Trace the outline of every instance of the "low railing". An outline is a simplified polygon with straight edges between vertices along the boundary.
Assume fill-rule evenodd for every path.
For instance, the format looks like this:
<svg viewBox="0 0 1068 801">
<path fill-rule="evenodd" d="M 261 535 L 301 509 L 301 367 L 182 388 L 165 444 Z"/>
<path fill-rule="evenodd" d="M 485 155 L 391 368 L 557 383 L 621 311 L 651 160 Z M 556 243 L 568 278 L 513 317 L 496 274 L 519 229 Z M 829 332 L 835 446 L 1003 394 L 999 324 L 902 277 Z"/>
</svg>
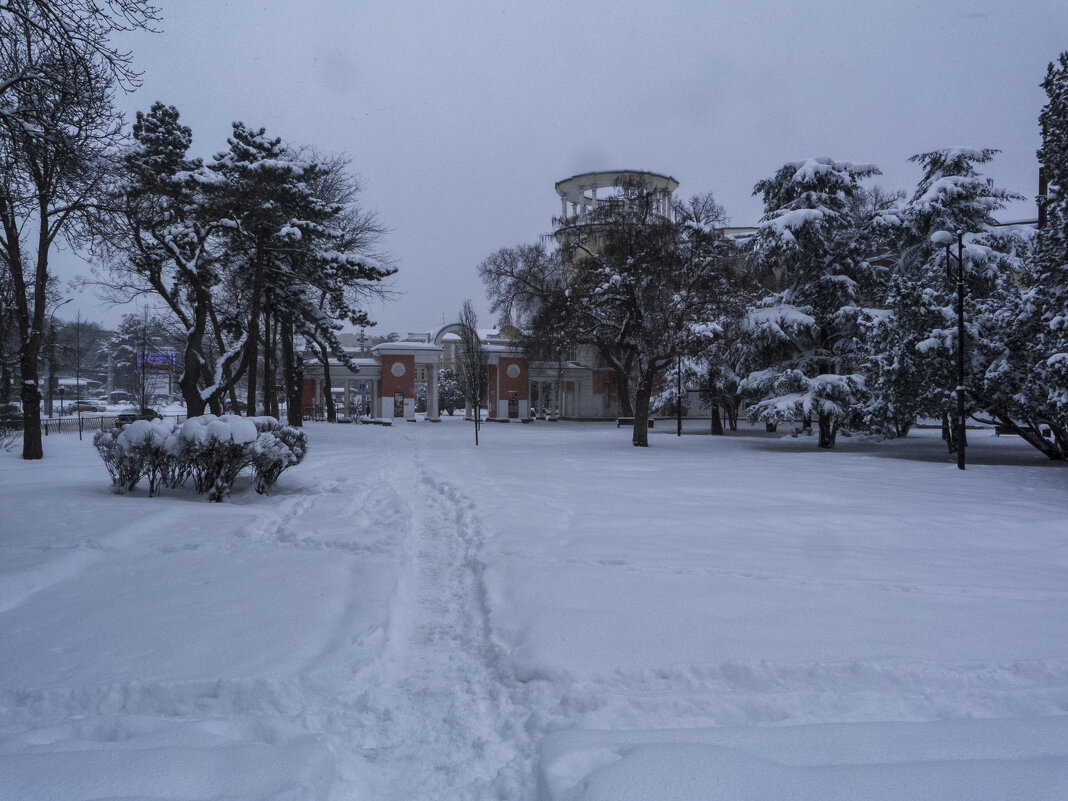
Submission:
<svg viewBox="0 0 1068 801">
<path fill-rule="evenodd" d="M 42 435 L 47 436 L 66 433 L 78 433 L 113 430 L 117 425 L 116 415 L 107 415 L 55 418 L 41 418 Z M 163 419 L 173 419 L 177 422 L 183 422 L 186 418 L 185 414 L 177 415 L 161 415 Z"/>
</svg>

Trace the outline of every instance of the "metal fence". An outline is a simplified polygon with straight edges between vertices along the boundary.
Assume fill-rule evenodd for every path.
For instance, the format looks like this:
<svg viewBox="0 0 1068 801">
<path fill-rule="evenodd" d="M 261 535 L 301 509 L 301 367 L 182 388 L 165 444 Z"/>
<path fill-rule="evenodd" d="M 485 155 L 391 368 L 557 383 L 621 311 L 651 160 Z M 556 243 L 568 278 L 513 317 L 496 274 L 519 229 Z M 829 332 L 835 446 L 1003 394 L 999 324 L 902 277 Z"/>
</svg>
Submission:
<svg viewBox="0 0 1068 801">
<path fill-rule="evenodd" d="M 117 426 L 116 415 L 106 415 L 90 416 L 84 415 L 80 417 L 46 418 L 41 419 L 42 435 L 47 436 L 59 434 L 104 431 L 112 430 Z M 186 419 L 186 415 L 162 415 L 163 419 L 173 419 L 177 422 L 182 422 Z"/>
</svg>

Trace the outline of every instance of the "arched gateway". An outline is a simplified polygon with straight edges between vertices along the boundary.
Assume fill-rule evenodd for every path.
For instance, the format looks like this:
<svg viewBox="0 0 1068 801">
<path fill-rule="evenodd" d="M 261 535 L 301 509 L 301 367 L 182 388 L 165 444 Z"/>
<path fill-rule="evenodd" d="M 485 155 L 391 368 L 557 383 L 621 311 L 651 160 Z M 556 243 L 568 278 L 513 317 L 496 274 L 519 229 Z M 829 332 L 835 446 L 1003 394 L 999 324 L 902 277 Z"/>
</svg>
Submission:
<svg viewBox="0 0 1068 801">
<path fill-rule="evenodd" d="M 450 323 L 424 334 L 410 334 L 406 340 L 378 344 L 371 349 L 372 358 L 355 358 L 358 372 L 354 372 L 332 358 L 330 365 L 330 384 L 342 417 L 354 418 L 369 414 L 372 418 L 416 421 L 415 402 L 417 382 L 425 380 L 427 387 L 427 409 L 425 420 L 440 422 L 438 398 L 438 371 L 444 366 L 455 366 L 459 323 Z M 529 390 L 529 371 L 526 357 L 514 344 L 512 331 L 479 331 L 487 359 L 489 394 L 487 406 L 489 419 L 528 419 L 530 415 Z M 306 416 L 325 403 L 326 377 L 321 362 L 310 360 L 305 363 L 305 376 L 303 402 Z"/>
</svg>

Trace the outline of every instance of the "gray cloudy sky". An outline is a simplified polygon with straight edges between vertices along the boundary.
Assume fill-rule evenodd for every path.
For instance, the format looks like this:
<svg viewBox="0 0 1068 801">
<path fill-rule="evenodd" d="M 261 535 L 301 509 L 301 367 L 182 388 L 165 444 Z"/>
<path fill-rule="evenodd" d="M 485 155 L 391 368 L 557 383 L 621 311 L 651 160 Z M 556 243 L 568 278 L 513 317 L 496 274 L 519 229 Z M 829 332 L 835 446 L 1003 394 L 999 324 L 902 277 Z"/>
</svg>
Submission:
<svg viewBox="0 0 1068 801">
<path fill-rule="evenodd" d="M 494 3 L 315 0 L 157 0 L 163 9 L 162 33 L 129 38 L 145 85 L 122 102 L 131 114 L 158 99 L 176 106 L 194 134 L 194 154 L 206 157 L 224 148 L 232 120 L 241 120 L 295 144 L 349 155 L 364 186 L 364 201 L 390 230 L 384 246 L 396 258 L 398 299 L 372 309 L 380 333 L 426 329 L 455 316 L 463 300 L 471 297 L 489 322 L 476 264 L 498 248 L 539 238 L 560 208 L 553 183 L 577 172 L 636 167 L 671 174 L 680 181 L 680 196 L 712 191 L 736 225 L 754 224 L 762 211 L 751 187 L 786 162 L 817 155 L 879 164 L 882 186 L 911 190 L 920 176 L 909 155 L 945 146 L 997 147 L 1003 151 L 987 172 L 1000 184 L 1033 198 L 1037 183 L 1038 121 L 1046 65 L 1068 46 L 1068 4 L 1061 0 L 902 0 L 811 0 L 804 2 L 560 1 Z M 78 302 L 84 316 L 113 322 L 125 309 L 106 310 L 83 293 Z M 1002 212 L 1003 220 L 1034 217 L 1031 200 Z M 57 260 L 68 272 L 72 257 L 62 253 Z"/>
</svg>

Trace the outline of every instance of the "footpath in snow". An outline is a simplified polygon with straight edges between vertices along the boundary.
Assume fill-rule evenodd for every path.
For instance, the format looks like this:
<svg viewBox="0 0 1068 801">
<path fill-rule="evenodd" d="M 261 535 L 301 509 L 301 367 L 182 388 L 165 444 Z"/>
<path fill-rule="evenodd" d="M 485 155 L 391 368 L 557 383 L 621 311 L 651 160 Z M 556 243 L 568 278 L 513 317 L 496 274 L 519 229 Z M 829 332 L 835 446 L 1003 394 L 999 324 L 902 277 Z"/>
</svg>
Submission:
<svg viewBox="0 0 1068 801">
<path fill-rule="evenodd" d="M 629 432 L 596 423 L 486 426 L 476 451 L 470 426 L 454 418 L 438 426 L 309 426 L 310 455 L 263 498 L 240 479 L 231 504 L 208 504 L 188 490 L 115 497 L 91 444 L 72 435 L 50 437 L 40 463 L 0 453 L 0 799 L 506 799 L 552 801 L 655 799 L 1045 799 L 1068 796 L 1068 473 L 1010 438 L 974 437 L 969 471 L 957 472 L 931 434 L 880 444 L 844 440 L 837 453 L 817 453 L 810 439 L 655 434 L 647 451 L 630 447 Z"/>
</svg>

